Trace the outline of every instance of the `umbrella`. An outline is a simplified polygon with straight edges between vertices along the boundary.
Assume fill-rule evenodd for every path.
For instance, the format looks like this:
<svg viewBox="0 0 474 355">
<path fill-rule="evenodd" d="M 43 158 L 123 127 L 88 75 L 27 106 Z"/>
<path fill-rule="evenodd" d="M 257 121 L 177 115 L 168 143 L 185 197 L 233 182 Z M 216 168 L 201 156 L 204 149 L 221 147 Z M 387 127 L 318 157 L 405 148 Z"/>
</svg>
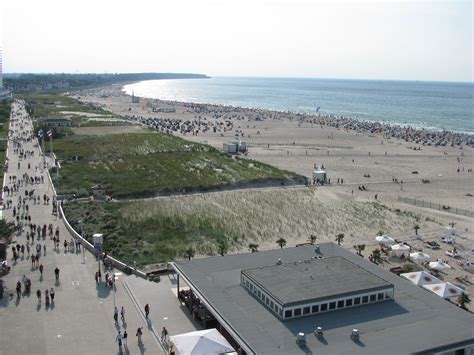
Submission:
<svg viewBox="0 0 474 355">
<path fill-rule="evenodd" d="M 374 239 L 380 244 L 390 245 L 395 244 L 395 240 L 392 238 L 386 235 L 381 235 L 383 236 L 378 236 Z"/>
<path fill-rule="evenodd" d="M 173 349 L 182 355 L 218 354 L 223 353 L 233 353 L 235 351 L 225 338 L 215 329 L 209 329 L 205 330 L 197 331 L 177 335 L 169 337 L 173 345 Z"/>
<path fill-rule="evenodd" d="M 404 244 L 396 244 L 392 246 L 391 245 L 391 250 L 398 253 L 399 252 L 403 253 L 406 252 L 410 251 L 410 247 Z"/>
<path fill-rule="evenodd" d="M 431 259 L 429 255 L 421 252 L 415 252 L 410 254 L 410 258 L 415 261 L 422 261 L 420 262 L 430 261 Z"/>
<path fill-rule="evenodd" d="M 419 286 L 430 284 L 434 284 L 442 282 L 442 281 L 425 271 L 419 271 L 417 272 L 403 273 L 399 275 L 409 280 L 416 285 Z"/>
<path fill-rule="evenodd" d="M 449 298 L 458 296 L 462 294 L 463 290 L 460 288 L 448 282 L 444 282 L 440 283 L 424 285 L 422 287 L 434 293 L 443 298 Z"/>
<path fill-rule="evenodd" d="M 429 264 L 429 268 L 431 269 L 440 271 L 441 270 L 450 269 L 451 267 L 447 264 L 441 261 L 437 261 L 435 262 L 430 262 Z"/>
</svg>

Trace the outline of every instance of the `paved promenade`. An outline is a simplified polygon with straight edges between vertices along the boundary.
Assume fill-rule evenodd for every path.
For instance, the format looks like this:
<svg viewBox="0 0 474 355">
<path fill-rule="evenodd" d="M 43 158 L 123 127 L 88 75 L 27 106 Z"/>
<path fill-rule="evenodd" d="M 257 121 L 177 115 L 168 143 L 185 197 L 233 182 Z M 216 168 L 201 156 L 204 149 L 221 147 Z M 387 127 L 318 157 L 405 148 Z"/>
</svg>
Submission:
<svg viewBox="0 0 474 355">
<path fill-rule="evenodd" d="M 63 241 L 72 239 L 62 221 L 52 214 L 53 190 L 46 173 L 42 168 L 43 162 L 36 140 L 30 141 L 25 140 L 31 135 L 32 126 L 21 104 L 15 101 L 13 108 L 14 117 L 9 128 L 14 132 L 10 138 L 8 151 L 9 167 L 5 179 L 5 185 L 13 190 L 13 175 L 20 181 L 25 173 L 30 177 L 43 178 L 44 183 L 21 184 L 13 194 L 4 193 L 4 203 L 11 199 L 12 205 L 3 210 L 3 217 L 8 221 L 17 221 L 12 212 L 15 206 L 23 224 L 28 223 L 28 227 L 24 227 L 22 232 L 13 238 L 13 245 L 30 245 L 31 251 L 28 256 L 27 250 L 14 264 L 11 245 L 8 251 L 8 261 L 12 268 L 9 274 L 2 277 L 6 290 L 3 300 L 0 300 L 0 355 L 23 354 L 158 354 L 164 353 L 147 329 L 147 325 L 124 288 L 123 275 L 117 275 L 115 301 L 118 308 L 124 305 L 126 312 L 125 322 L 114 323 L 113 315 L 114 303 L 114 292 L 103 283 L 96 284 L 94 277 L 98 264 L 94 256 L 86 252 L 84 264 L 83 254 L 64 250 Z M 27 242 L 27 234 L 30 230 L 29 222 L 21 219 L 22 215 L 31 217 L 31 223 L 42 226 L 52 223 L 55 229 L 59 227 L 60 246 L 59 250 L 53 250 L 53 241 L 49 235 L 43 239 Z M 32 268 L 31 256 L 38 242 L 42 248 L 46 245 L 46 254 L 42 250 L 39 262 L 44 268 L 42 278 L 38 268 Z M 22 283 L 22 295 L 17 298 L 15 288 L 17 281 L 21 281 L 23 274 L 32 281 L 31 294 L 26 294 Z M 33 199 L 26 199 L 24 206 L 28 205 L 28 212 L 18 207 L 20 197 L 25 197 L 25 191 L 34 190 L 34 196 L 40 196 L 40 203 L 33 203 Z M 119 330 L 128 332 L 128 348 L 124 347 L 121 353 L 115 339 Z M 54 304 L 46 305 L 44 291 L 51 288 L 55 290 Z M 143 327 L 143 345 L 139 346 L 135 335 L 138 327 Z M 56 282 L 54 270 L 57 266 L 60 270 L 60 280 Z M 22 158 L 19 153 L 33 151 L 33 156 Z M 42 294 L 42 302 L 38 303 L 36 292 L 39 288 Z M 50 199 L 49 205 L 42 203 L 45 195 Z M 22 145 L 14 148 L 14 139 Z"/>
</svg>

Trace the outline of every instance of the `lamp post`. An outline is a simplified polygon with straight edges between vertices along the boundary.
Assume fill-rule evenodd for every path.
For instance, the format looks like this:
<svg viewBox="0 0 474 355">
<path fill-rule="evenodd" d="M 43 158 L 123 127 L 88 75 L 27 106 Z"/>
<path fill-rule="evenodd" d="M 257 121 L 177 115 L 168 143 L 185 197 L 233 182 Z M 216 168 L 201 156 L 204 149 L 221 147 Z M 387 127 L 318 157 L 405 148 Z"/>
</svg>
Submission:
<svg viewBox="0 0 474 355">
<path fill-rule="evenodd" d="M 80 220 L 77 222 L 80 224 L 81 228 L 81 236 L 84 240 L 84 237 L 83 222 L 84 221 Z M 82 242 L 82 239 L 81 241 L 82 248 L 83 260 L 83 264 L 85 264 L 85 246 Z"/>
</svg>

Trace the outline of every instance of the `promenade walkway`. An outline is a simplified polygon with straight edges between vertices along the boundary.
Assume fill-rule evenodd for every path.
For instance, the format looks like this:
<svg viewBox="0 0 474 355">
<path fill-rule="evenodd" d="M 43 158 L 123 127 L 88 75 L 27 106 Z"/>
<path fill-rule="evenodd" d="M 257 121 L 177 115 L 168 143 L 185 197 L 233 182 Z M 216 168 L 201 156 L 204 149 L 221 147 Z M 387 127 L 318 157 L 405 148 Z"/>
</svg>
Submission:
<svg viewBox="0 0 474 355">
<path fill-rule="evenodd" d="M 10 199 L 12 205 L 2 211 L 6 221 L 17 221 L 12 212 L 15 206 L 23 224 L 29 223 L 13 239 L 13 245 L 30 245 L 31 252 L 20 256 L 15 264 L 12 258 L 12 245 L 8 251 L 8 262 L 12 267 L 10 273 L 2 277 L 6 290 L 4 297 L 0 302 L 0 355 L 25 354 L 159 354 L 164 352 L 147 329 L 147 325 L 133 303 L 125 289 L 123 276 L 119 272 L 116 284 L 116 294 L 102 282 L 95 284 L 94 275 L 98 268 L 97 259 L 86 251 L 84 260 L 83 254 L 64 250 L 63 241 L 72 239 L 62 221 L 52 214 L 53 190 L 43 166 L 43 161 L 36 139 L 31 140 L 32 124 L 21 102 L 13 102 L 8 153 L 9 166 L 5 178 L 5 185 L 13 190 L 13 175 L 20 181 L 25 173 L 30 177 L 43 178 L 44 183 L 20 184 L 18 191 L 11 194 L 4 193 L 4 207 Z M 53 250 L 53 241 L 49 235 L 28 244 L 26 234 L 30 231 L 29 222 L 20 217 L 31 216 L 31 223 L 42 226 L 52 223 L 55 229 L 59 227 L 60 246 L 59 250 Z M 42 277 L 38 268 L 32 267 L 31 256 L 37 243 L 46 247 L 46 252 L 41 251 L 40 263 L 44 268 Z M 16 283 L 22 279 L 23 275 L 32 280 L 31 294 L 24 293 L 24 286 L 22 283 L 22 295 L 17 298 L 15 290 Z M 124 305 L 126 312 L 125 322 L 113 323 L 114 298 L 118 308 Z M 34 190 L 34 196 L 40 196 L 40 202 L 35 204 L 31 198 L 24 200 L 29 212 L 18 207 L 20 197 L 25 197 L 25 190 L 29 191 Z M 121 353 L 116 342 L 117 330 L 128 331 L 128 348 L 123 347 Z M 45 305 L 44 291 L 51 288 L 55 290 L 54 304 Z M 139 346 L 135 335 L 138 327 L 143 327 L 143 345 Z M 54 270 L 57 266 L 60 270 L 60 280 L 56 282 Z M 36 292 L 39 288 L 42 294 L 42 302 L 38 303 Z M 20 152 L 33 152 L 33 155 L 22 158 Z M 43 203 L 44 195 L 50 199 L 49 205 Z M 22 145 L 14 147 L 14 140 Z"/>
</svg>

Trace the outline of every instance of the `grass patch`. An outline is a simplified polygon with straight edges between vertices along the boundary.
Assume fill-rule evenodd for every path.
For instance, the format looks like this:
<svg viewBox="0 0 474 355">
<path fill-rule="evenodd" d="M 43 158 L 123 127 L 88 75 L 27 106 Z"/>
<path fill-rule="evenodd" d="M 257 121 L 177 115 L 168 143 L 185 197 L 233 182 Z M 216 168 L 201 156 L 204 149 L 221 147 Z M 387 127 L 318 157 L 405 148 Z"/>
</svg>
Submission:
<svg viewBox="0 0 474 355">
<path fill-rule="evenodd" d="M 65 214 L 70 223 L 79 231 L 76 220 L 85 221 L 84 228 L 89 239 L 94 233 L 104 233 L 106 251 L 127 262 L 136 261 L 139 265 L 152 264 L 184 257 L 185 249 L 192 246 L 198 255 L 219 255 L 219 244 L 225 243 L 229 252 L 248 251 L 248 244 L 258 244 L 260 250 L 277 247 L 276 240 L 280 238 L 286 239 L 290 245 L 307 241 L 311 234 L 317 235 L 317 242 L 334 241 L 335 234 L 344 233 L 347 237 L 344 243 L 348 245 L 373 242 L 378 230 L 394 235 L 412 235 L 415 218 L 408 215 L 400 215 L 378 205 L 366 202 L 346 201 L 320 202 L 317 193 L 310 189 L 292 190 L 238 191 L 213 194 L 176 197 L 164 199 L 132 202 L 100 203 L 69 203 L 65 205 Z M 422 230 L 434 225 L 424 221 L 419 224 Z"/>
<path fill-rule="evenodd" d="M 253 183 L 273 181 L 277 183 L 292 179 L 304 183 L 304 178 L 294 173 L 281 170 L 260 162 L 233 158 L 207 145 L 190 142 L 167 134 L 158 132 L 154 133 L 122 134 L 99 136 L 83 136 L 77 135 L 62 138 L 54 142 L 54 151 L 63 164 L 59 180 L 53 173 L 55 185 L 60 194 L 76 193 L 81 189 L 90 194 L 93 185 L 101 185 L 112 197 L 150 196 L 162 193 L 203 190 L 219 188 L 231 185 L 237 186 Z"/>
</svg>

